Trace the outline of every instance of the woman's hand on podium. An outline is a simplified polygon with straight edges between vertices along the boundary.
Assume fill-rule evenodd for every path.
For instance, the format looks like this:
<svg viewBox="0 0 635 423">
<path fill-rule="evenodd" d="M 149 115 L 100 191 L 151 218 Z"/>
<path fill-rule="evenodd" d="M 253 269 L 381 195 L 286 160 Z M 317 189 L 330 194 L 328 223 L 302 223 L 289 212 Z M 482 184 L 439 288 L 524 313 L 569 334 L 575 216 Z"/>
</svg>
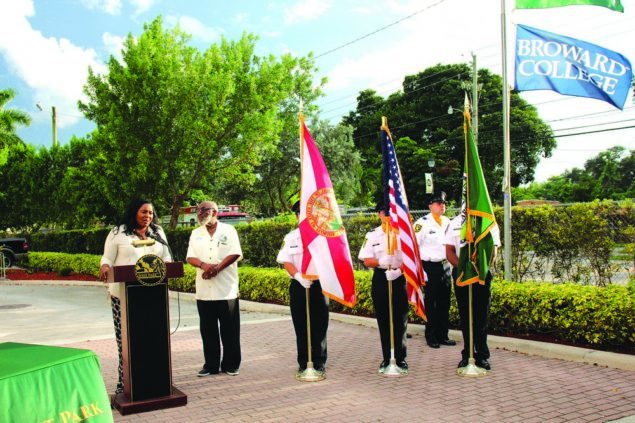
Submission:
<svg viewBox="0 0 635 423">
<path fill-rule="evenodd" d="M 100 269 L 99 279 L 103 282 L 107 282 L 109 268 L 111 267 L 107 264 L 103 264 Z"/>
</svg>

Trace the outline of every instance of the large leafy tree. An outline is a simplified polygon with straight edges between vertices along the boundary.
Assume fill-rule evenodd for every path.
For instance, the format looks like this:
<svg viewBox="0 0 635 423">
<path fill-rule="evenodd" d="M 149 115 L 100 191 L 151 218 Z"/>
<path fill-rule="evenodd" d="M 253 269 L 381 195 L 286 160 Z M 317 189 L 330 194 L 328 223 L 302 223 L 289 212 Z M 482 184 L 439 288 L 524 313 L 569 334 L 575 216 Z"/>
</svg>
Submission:
<svg viewBox="0 0 635 423">
<path fill-rule="evenodd" d="M 276 146 L 280 134 L 287 129 L 292 115 L 297 112 L 298 99 L 302 98 L 309 107 L 320 91 L 313 86 L 312 75 L 315 70 L 312 57 L 298 59 L 290 55 L 261 57 L 254 55 L 256 37 L 245 34 L 237 41 L 222 40 L 202 53 L 188 45 L 189 37 L 178 29 L 164 30 L 161 17 L 146 26 L 140 38 L 127 37 L 122 54 L 122 64 L 112 56 L 108 62 L 108 75 L 97 75 L 91 70 L 84 90 L 89 102 L 79 104 L 85 116 L 98 124 L 95 140 L 100 151 L 94 160 L 102 193 L 114 207 L 122 211 L 131 196 L 144 196 L 152 200 L 160 213 L 169 209 L 172 217 L 171 226 L 175 226 L 180 206 L 197 188 L 208 192 L 221 181 L 250 185 L 254 180 L 253 167 L 258 164 L 262 155 Z"/>
<path fill-rule="evenodd" d="M 297 199 L 300 189 L 301 168 L 300 161 L 300 146 L 298 124 L 296 119 L 296 126 L 292 132 L 284 132 L 277 147 L 269 152 L 254 169 L 256 181 L 252 186 L 241 186 L 230 181 L 226 181 L 219 186 L 219 195 L 231 203 L 242 201 L 250 211 L 266 216 L 271 216 L 288 211 L 293 202 Z M 317 121 L 314 125 L 309 125 L 311 134 L 328 170 L 338 201 L 347 204 L 358 191 L 359 187 L 357 176 L 360 168 L 359 157 L 352 140 L 352 128 L 345 125 L 334 126 L 325 121 Z"/>
<path fill-rule="evenodd" d="M 471 82 L 471 71 L 466 64 L 437 65 L 415 75 L 406 76 L 401 90 L 383 99 L 370 89 L 359 94 L 357 109 L 344 118 L 344 122 L 355 127 L 354 139 L 364 161 L 366 181 L 364 188 L 375 188 L 374 199 L 380 199 L 382 187 L 377 170 L 381 163 L 380 134 L 381 117 L 386 115 L 396 148 L 411 208 L 426 208 L 428 198 L 425 194 L 422 174 L 429 171 L 427 159 L 435 159 L 434 171 L 435 190 L 445 190 L 451 199 L 460 201 L 461 184 L 464 155 L 463 117 L 459 114 L 448 114 L 449 106 L 460 110 L 465 94 L 462 82 Z M 480 88 L 479 95 L 478 138 L 479 152 L 492 201 L 502 203 L 503 161 L 502 111 L 502 78 L 481 68 L 478 72 Z M 513 186 L 531 182 L 540 157 L 549 157 L 556 145 L 551 128 L 538 117 L 536 109 L 520 98 L 517 92 L 511 92 L 511 181 Z M 401 139 L 408 140 L 400 147 Z"/>
<path fill-rule="evenodd" d="M 31 124 L 31 119 L 29 115 L 21 111 L 14 108 L 7 108 L 8 103 L 15 98 L 16 94 L 13 89 L 0 90 L 0 166 L 6 162 L 9 152 L 9 147 L 17 143 L 22 143 L 22 141 L 15 132 L 18 125 L 27 126 Z"/>
<path fill-rule="evenodd" d="M 587 202 L 599 199 L 606 199 L 619 200 L 631 198 L 635 195 L 635 151 L 628 152 L 623 146 L 613 146 L 586 161 L 583 169 L 577 168 L 567 170 L 560 175 L 551 177 L 545 182 L 540 184 L 536 183 L 529 186 L 515 190 L 514 195 L 517 199 L 543 199 L 559 201 L 563 203 L 580 202 Z"/>
</svg>

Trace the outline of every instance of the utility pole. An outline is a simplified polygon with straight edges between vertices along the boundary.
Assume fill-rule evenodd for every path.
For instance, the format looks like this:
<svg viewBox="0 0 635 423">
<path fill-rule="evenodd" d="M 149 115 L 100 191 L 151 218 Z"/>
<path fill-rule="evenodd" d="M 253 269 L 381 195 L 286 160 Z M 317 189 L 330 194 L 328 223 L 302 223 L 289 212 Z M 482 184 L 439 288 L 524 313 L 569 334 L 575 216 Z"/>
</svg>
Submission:
<svg viewBox="0 0 635 423">
<path fill-rule="evenodd" d="M 57 135 L 56 120 L 57 122 L 56 113 L 56 107 L 52 105 L 51 109 L 52 125 L 52 145 L 55 146 L 57 145 Z M 38 102 L 37 104 L 36 102 L 36 107 L 41 111 L 45 111 L 45 108 Z"/>
<path fill-rule="evenodd" d="M 57 141 L 56 116 L 56 107 L 52 105 L 52 138 L 53 146 L 57 146 Z"/>
<path fill-rule="evenodd" d="M 478 85 L 478 81 L 477 66 L 476 55 L 472 51 L 472 71 L 473 75 L 472 92 L 472 109 L 473 132 L 475 143 L 478 147 L 478 92 L 480 88 Z"/>
</svg>

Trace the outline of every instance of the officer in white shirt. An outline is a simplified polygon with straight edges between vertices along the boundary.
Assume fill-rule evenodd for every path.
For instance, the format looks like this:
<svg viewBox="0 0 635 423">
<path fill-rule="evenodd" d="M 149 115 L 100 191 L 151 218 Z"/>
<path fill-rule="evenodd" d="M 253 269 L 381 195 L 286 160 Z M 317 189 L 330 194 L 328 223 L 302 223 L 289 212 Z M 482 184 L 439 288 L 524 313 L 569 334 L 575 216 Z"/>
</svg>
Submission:
<svg viewBox="0 0 635 423">
<path fill-rule="evenodd" d="M 491 289 L 492 275 L 490 270 L 486 276 L 484 285 L 477 283 L 472 283 L 472 316 L 473 356 L 475 360 L 475 365 L 486 370 L 492 370 L 489 362 L 490 352 L 487 343 L 487 332 L 491 301 Z M 454 287 L 464 344 L 462 352 L 462 360 L 457 364 L 459 368 L 467 366 L 470 355 L 469 347 L 470 343 L 470 327 L 469 286 L 459 286 L 454 282 Z M 464 219 L 464 213 L 454 217 L 447 228 L 445 240 L 447 260 L 452 264 L 452 277 L 455 282 L 458 276 L 457 272 L 460 250 L 465 241 L 461 239 L 461 230 Z M 490 231 L 494 245 L 490 266 L 495 262 L 497 248 L 501 245 L 499 228 L 496 224 Z"/>
<path fill-rule="evenodd" d="M 295 229 L 285 236 L 283 246 L 277 257 L 277 262 L 283 264 L 291 279 L 289 287 L 290 309 L 296 337 L 298 372 L 302 372 L 307 368 L 308 356 L 307 316 L 306 295 L 309 295 L 310 328 L 311 336 L 311 358 L 315 371 L 324 372 L 327 359 L 327 334 L 329 322 L 329 300 L 323 293 L 319 279 L 313 280 L 304 278 L 301 271 L 304 252 L 301 235 L 299 229 Z M 293 205 L 292 210 L 298 218 L 300 211 L 300 201 Z M 309 273 L 316 274 L 311 265 Z"/>
<path fill-rule="evenodd" d="M 445 210 L 446 196 L 445 192 L 441 191 L 432 195 L 429 203 L 430 213 L 416 221 L 414 228 L 424 271 L 427 277 L 424 289 L 424 299 L 427 321 L 425 327 L 425 335 L 428 346 L 432 348 L 440 348 L 440 345 L 453 346 L 457 343 L 449 338 L 449 314 L 451 295 L 451 285 L 450 266 L 446 259 L 445 242 L 445 233 L 450 221 L 444 214 Z"/>
<path fill-rule="evenodd" d="M 383 373 L 389 364 L 391 357 L 390 317 L 389 288 L 388 283 L 392 284 L 393 328 L 394 342 L 394 353 L 396 364 L 404 374 L 408 372 L 406 340 L 409 309 L 406 278 L 402 275 L 401 267 L 403 263 L 400 250 L 396 250 L 392 256 L 388 254 L 386 230 L 382 211 L 380 215 L 383 225 L 366 234 L 364 243 L 359 253 L 358 258 L 363 261 L 365 266 L 374 269 L 372 278 L 371 295 L 380 334 L 380 339 L 383 357 L 378 372 Z"/>
</svg>

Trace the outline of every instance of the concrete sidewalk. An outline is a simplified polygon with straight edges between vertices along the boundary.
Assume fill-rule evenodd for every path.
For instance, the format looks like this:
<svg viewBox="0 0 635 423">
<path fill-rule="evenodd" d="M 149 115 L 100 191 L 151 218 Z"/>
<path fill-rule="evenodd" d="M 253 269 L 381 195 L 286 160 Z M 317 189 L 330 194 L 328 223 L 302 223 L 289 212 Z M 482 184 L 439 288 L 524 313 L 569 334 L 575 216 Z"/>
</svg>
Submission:
<svg viewBox="0 0 635 423">
<path fill-rule="evenodd" d="M 460 358 L 461 340 L 458 332 L 451 332 L 460 345 L 433 350 L 427 347 L 420 325 L 408 325 L 413 338 L 408 340 L 409 375 L 401 378 L 386 378 L 376 373 L 381 357 L 378 332 L 373 319 L 332 314 L 328 338 L 330 348 L 325 381 L 311 383 L 295 381 L 295 338 L 287 307 L 243 302 L 245 316 L 259 316 L 253 319 L 243 319 L 242 332 L 243 362 L 240 375 L 235 377 L 224 375 L 201 378 L 195 377 L 202 364 L 202 346 L 196 325 L 181 327 L 172 337 L 173 383 L 188 395 L 187 406 L 125 416 L 113 412 L 116 422 L 329 422 L 334 421 L 361 422 L 406 421 L 439 422 L 562 422 L 569 421 L 592 422 L 635 422 L 635 356 L 597 352 L 589 350 L 496 337 L 490 339 L 492 372 L 483 378 L 464 378 L 456 375 L 456 365 Z M 95 339 L 86 334 L 85 340 L 63 344 L 70 347 L 91 349 L 99 355 L 107 390 L 113 393 L 116 382 L 116 345 L 112 336 Z M 192 296 L 180 294 L 181 306 L 187 308 Z M 0 296 L 0 323 L 3 319 L 2 300 Z"/>
</svg>

